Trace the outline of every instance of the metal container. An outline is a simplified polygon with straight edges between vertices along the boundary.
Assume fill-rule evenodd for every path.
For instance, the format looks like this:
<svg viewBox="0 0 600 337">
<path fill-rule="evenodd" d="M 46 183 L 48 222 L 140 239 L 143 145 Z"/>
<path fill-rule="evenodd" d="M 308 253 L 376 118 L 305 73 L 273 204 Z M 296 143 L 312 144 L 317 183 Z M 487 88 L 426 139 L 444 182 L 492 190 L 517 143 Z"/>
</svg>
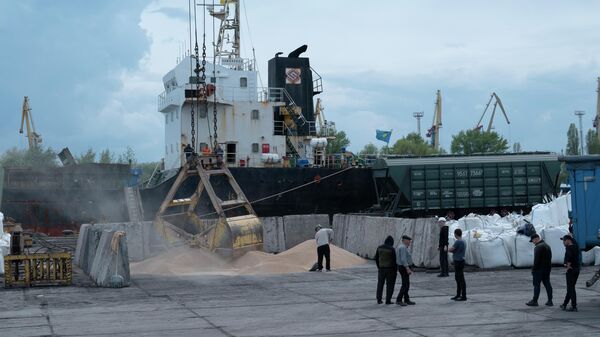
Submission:
<svg viewBox="0 0 600 337">
<path fill-rule="evenodd" d="M 456 156 L 401 157 L 380 159 L 374 166 L 374 175 L 376 179 L 390 178 L 396 188 L 392 210 L 395 215 L 406 213 L 417 215 L 443 213 L 443 211 L 452 210 L 462 214 L 472 211 L 481 211 L 495 209 L 526 209 L 537 203 L 541 203 L 544 196 L 555 193 L 557 189 L 560 166 L 557 155 L 549 153 L 528 153 L 523 154 Z"/>
<path fill-rule="evenodd" d="M 600 244 L 600 156 L 596 155 L 588 156 L 573 156 L 561 157 L 560 160 L 566 163 L 566 168 L 569 174 L 569 182 L 571 189 L 572 212 L 573 230 L 575 238 L 582 249 Z"/>
</svg>

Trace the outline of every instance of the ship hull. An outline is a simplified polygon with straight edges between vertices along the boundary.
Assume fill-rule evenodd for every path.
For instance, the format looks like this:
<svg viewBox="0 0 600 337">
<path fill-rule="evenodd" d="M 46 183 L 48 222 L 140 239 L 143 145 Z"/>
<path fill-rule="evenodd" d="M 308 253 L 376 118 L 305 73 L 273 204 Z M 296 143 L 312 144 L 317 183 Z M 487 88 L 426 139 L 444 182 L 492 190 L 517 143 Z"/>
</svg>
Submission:
<svg viewBox="0 0 600 337">
<path fill-rule="evenodd" d="M 230 168 L 232 173 L 259 217 L 320 213 L 327 214 L 361 212 L 376 203 L 376 194 L 371 169 L 367 168 L 338 169 L 316 168 Z M 114 188 L 111 183 L 127 181 L 127 177 L 121 170 L 119 174 L 103 177 L 104 181 L 83 186 L 66 186 L 60 183 L 48 184 L 30 184 L 26 186 L 5 183 L 0 209 L 5 215 L 24 225 L 26 229 L 58 236 L 64 229 L 77 230 L 82 223 L 115 222 L 128 221 L 128 213 L 123 188 Z M 145 220 L 152 220 L 176 178 L 172 177 L 152 188 L 141 188 L 140 192 Z M 60 181 L 69 181 L 68 172 L 62 172 L 66 168 L 54 168 L 51 175 L 40 171 L 22 173 L 13 171 L 11 175 L 13 180 L 21 174 L 19 181 L 42 181 L 46 179 L 57 180 L 56 176 L 64 177 Z M 175 198 L 187 198 L 193 193 L 198 183 L 197 177 L 193 177 L 185 181 Z M 199 205 L 199 212 L 210 212 L 208 199 Z M 218 193 L 224 187 L 217 182 L 214 186 Z M 108 185 L 112 188 L 101 188 Z"/>
</svg>

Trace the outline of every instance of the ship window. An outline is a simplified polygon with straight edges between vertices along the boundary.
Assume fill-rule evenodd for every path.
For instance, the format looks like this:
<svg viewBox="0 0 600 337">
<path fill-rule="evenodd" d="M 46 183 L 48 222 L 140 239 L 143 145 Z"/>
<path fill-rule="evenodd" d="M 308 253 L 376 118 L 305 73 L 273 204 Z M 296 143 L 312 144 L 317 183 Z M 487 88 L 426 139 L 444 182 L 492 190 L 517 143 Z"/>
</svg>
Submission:
<svg viewBox="0 0 600 337">
<path fill-rule="evenodd" d="M 173 112 L 170 112 L 170 117 L 172 123 L 174 120 L 174 116 Z"/>
<path fill-rule="evenodd" d="M 175 151 L 177 153 L 179 153 L 179 144 L 180 143 L 176 142 Z"/>
<path fill-rule="evenodd" d="M 168 115 L 169 114 L 165 113 L 165 124 L 168 124 Z"/>
<path fill-rule="evenodd" d="M 176 110 L 176 118 L 178 121 L 179 117 L 179 112 L 180 111 Z"/>
<path fill-rule="evenodd" d="M 240 77 L 240 87 L 247 87 L 247 78 L 245 77 Z"/>
<path fill-rule="evenodd" d="M 173 144 L 170 144 L 170 152 L 173 153 Z"/>
<path fill-rule="evenodd" d="M 198 108 L 198 116 L 201 118 L 206 118 L 207 114 L 207 105 L 203 104 L 200 104 Z"/>
<path fill-rule="evenodd" d="M 259 151 L 259 144 L 257 143 L 252 143 L 252 153 L 258 153 Z"/>
<path fill-rule="evenodd" d="M 210 83 L 216 83 L 216 77 L 210 77 Z"/>
<path fill-rule="evenodd" d="M 258 120 L 259 118 L 259 110 L 252 110 L 251 113 L 251 119 L 254 120 Z"/>
</svg>

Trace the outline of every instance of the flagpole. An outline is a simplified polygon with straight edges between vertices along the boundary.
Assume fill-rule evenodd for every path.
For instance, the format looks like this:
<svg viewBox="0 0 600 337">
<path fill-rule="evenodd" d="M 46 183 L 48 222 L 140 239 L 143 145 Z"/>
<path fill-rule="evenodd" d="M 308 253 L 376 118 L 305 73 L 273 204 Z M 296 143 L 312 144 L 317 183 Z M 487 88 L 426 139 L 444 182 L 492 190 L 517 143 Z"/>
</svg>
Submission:
<svg viewBox="0 0 600 337">
<path fill-rule="evenodd" d="M 387 141 L 386 144 L 387 152 L 386 150 L 388 156 L 389 154 L 389 142 L 391 138 L 391 135 L 393 131 L 393 129 L 390 129 L 390 136 L 389 136 Z"/>
</svg>

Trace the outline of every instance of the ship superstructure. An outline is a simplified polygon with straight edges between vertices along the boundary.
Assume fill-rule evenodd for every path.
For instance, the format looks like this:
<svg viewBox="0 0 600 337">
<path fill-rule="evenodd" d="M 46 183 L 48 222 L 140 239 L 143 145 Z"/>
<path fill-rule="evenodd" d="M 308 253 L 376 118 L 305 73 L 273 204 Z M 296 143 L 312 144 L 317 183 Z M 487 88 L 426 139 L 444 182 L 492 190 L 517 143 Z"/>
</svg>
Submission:
<svg viewBox="0 0 600 337">
<path fill-rule="evenodd" d="M 308 166 L 321 166 L 325 161 L 326 137 L 317 137 L 313 100 L 313 96 L 322 92 L 321 78 L 310 66 L 308 58 L 300 57 L 306 46 L 301 47 L 284 57 L 277 55 L 269 61 L 268 87 L 259 86 L 255 61 L 240 57 L 239 26 L 239 1 L 225 1 L 223 5 L 208 6 L 207 11 L 221 22 L 213 57 L 207 58 L 192 54 L 187 55 L 170 71 L 162 78 L 165 91 L 158 96 L 158 111 L 163 114 L 165 126 L 165 141 L 164 156 L 165 170 L 178 169 L 185 164 L 185 148 L 189 145 L 198 153 L 218 150 L 223 152 L 223 160 L 231 167 L 280 167 L 301 165 Z M 205 90 L 199 91 L 199 77 L 195 65 L 204 62 Z M 227 38 L 231 33 L 234 37 L 230 43 Z"/>
</svg>

